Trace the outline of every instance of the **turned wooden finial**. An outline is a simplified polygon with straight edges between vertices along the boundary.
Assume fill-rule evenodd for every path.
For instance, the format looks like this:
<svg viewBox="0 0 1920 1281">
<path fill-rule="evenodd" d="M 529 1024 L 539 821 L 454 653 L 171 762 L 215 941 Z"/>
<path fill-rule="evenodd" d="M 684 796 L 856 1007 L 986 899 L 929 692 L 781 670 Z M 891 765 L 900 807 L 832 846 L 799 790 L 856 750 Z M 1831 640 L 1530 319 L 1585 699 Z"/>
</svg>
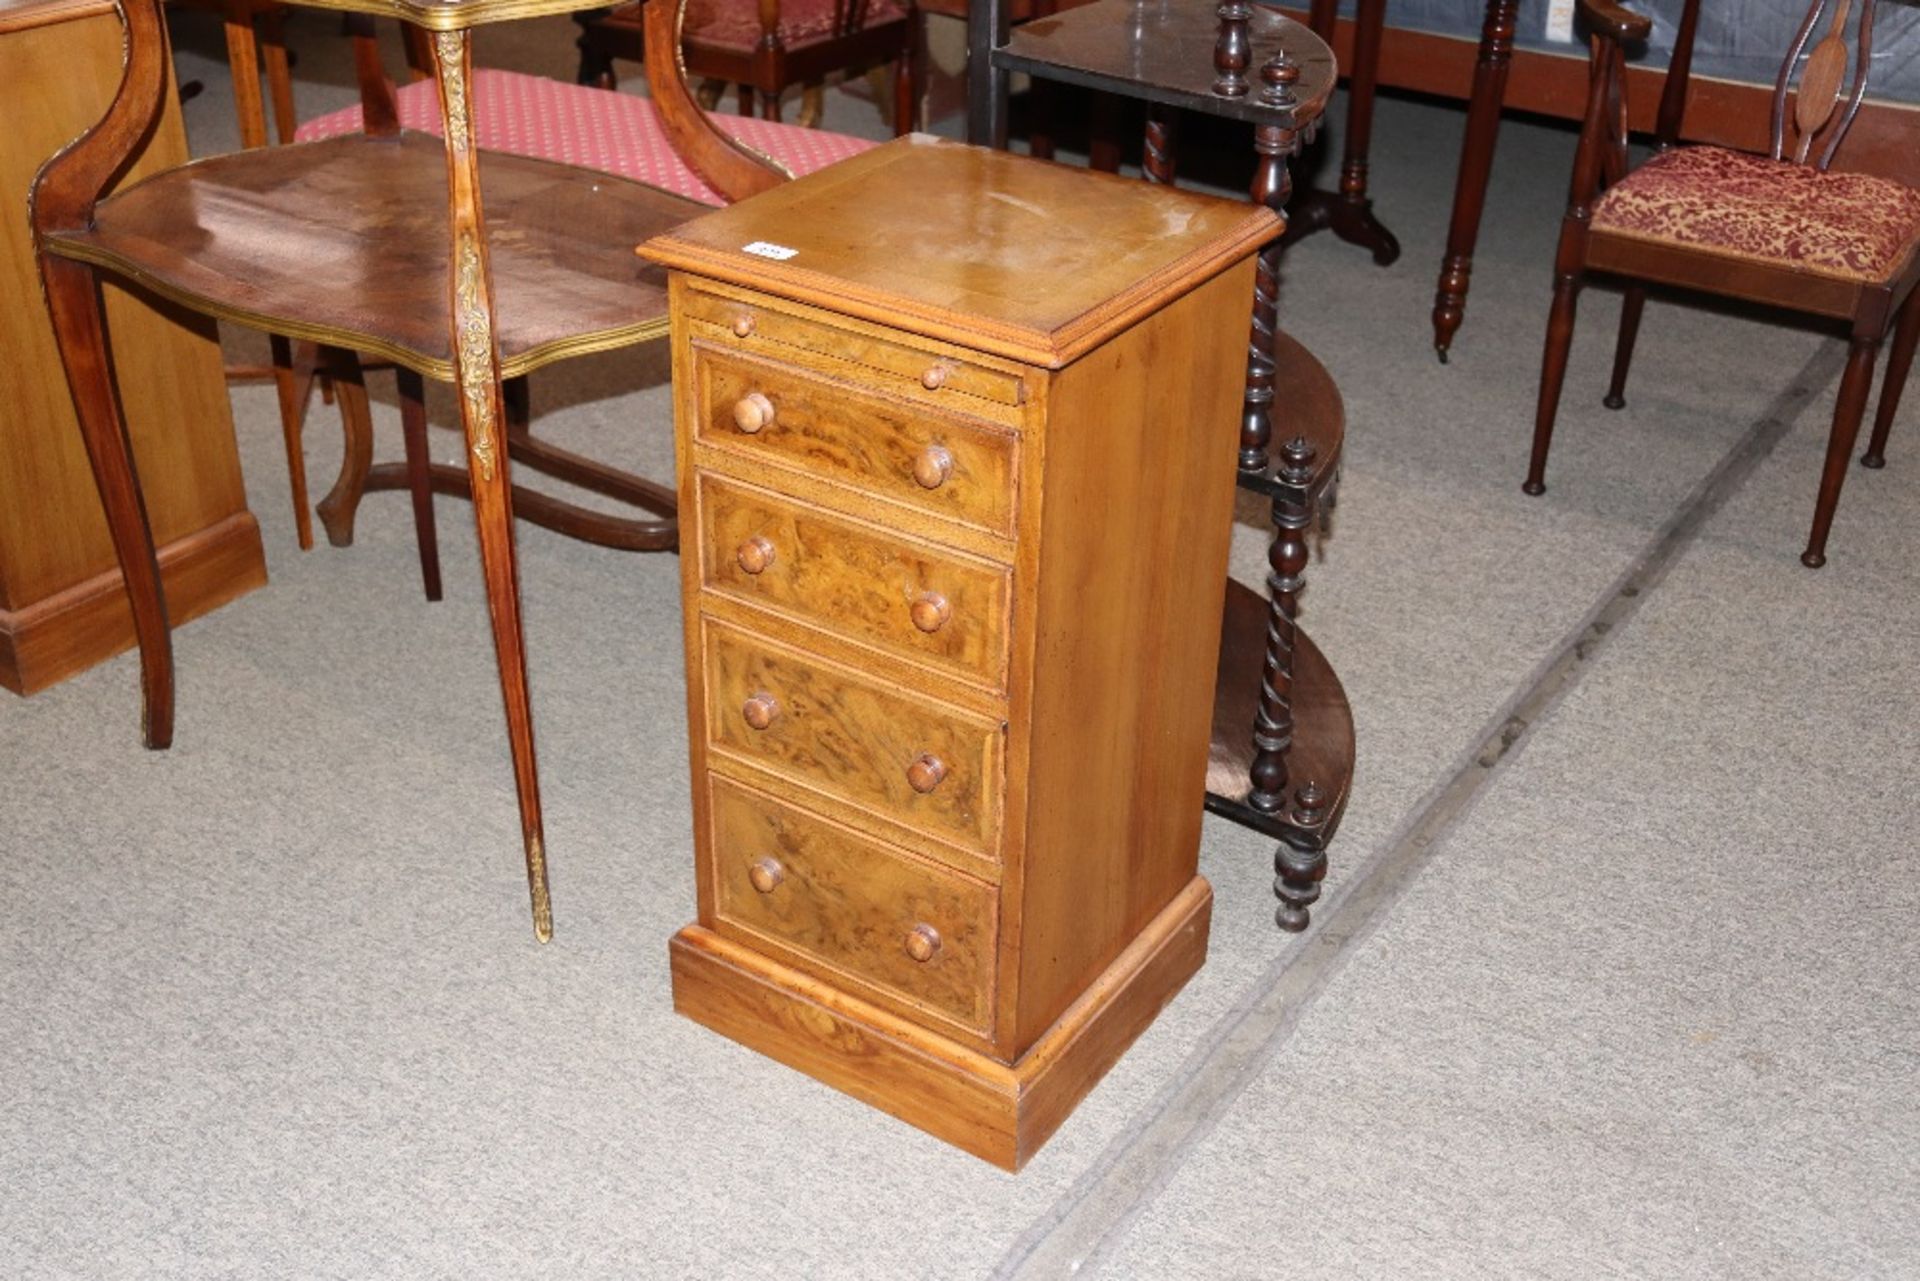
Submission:
<svg viewBox="0 0 1920 1281">
<path fill-rule="evenodd" d="M 1312 443 L 1302 436 L 1296 436 L 1282 445 L 1279 471 L 1281 479 L 1292 485 L 1304 485 L 1311 480 L 1317 451 Z"/>
<path fill-rule="evenodd" d="M 1301 76 L 1301 69 L 1284 47 L 1262 66 L 1260 76 L 1264 86 L 1259 96 L 1262 105 L 1278 108 L 1294 107 L 1296 100 L 1292 89 Z"/>
<path fill-rule="evenodd" d="M 1316 781 L 1309 780 L 1295 790 L 1293 801 L 1293 817 L 1295 822 L 1303 826 L 1316 826 L 1324 817 L 1327 798 L 1325 791 Z"/>
<path fill-rule="evenodd" d="M 1252 58 L 1250 31 L 1252 6 L 1244 0 L 1225 0 L 1216 10 L 1219 24 L 1214 56 L 1214 66 L 1219 74 L 1212 87 L 1213 93 L 1226 97 L 1239 97 L 1247 94 L 1250 87 L 1246 74 Z"/>
</svg>

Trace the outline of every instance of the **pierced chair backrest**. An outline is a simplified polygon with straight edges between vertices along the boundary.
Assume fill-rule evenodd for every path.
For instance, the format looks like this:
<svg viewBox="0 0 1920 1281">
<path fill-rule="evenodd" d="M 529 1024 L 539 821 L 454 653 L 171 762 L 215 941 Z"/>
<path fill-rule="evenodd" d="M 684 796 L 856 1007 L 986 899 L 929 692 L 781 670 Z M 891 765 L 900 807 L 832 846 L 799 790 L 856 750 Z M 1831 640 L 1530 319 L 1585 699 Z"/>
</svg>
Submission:
<svg viewBox="0 0 1920 1281">
<path fill-rule="evenodd" d="M 1847 25 L 1855 0 L 1813 0 L 1786 56 L 1775 87 L 1771 120 L 1771 153 L 1775 159 L 1787 159 L 1791 135 L 1791 160 L 1798 164 L 1810 163 L 1825 171 L 1858 112 L 1866 91 L 1870 72 L 1875 0 L 1861 0 L 1850 48 Z M 1794 71 L 1823 15 L 1830 9 L 1833 13 L 1822 37 L 1811 47 L 1794 90 Z M 1842 104 L 1842 91 L 1850 60 L 1853 68 L 1852 81 Z M 1824 140 L 1815 158 L 1815 146 Z"/>
<path fill-rule="evenodd" d="M 1870 73 L 1875 0 L 1812 0 L 1782 63 L 1772 97 L 1769 139 L 1772 158 L 1828 170 L 1865 97 Z M 1662 149 L 1674 145 L 1679 138 L 1701 0 L 1687 0 L 1682 9 L 1659 111 L 1656 138 Z"/>
</svg>

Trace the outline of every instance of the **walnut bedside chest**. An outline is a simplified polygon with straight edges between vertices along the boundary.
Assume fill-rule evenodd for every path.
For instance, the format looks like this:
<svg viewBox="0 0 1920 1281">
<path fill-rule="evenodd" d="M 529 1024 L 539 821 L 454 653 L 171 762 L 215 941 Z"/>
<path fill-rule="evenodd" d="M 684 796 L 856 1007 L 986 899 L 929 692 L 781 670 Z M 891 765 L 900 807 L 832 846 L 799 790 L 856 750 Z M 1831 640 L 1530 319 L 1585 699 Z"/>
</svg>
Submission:
<svg viewBox="0 0 1920 1281">
<path fill-rule="evenodd" d="M 680 227 L 641 250 L 670 271 L 699 913 L 671 945 L 676 1008 L 718 1031 L 1009 1169 L 1024 1163 L 1204 961 L 1212 894 L 1196 870 L 1231 515 L 1254 253 L 1280 226 L 1269 210 L 914 135 Z"/>
</svg>

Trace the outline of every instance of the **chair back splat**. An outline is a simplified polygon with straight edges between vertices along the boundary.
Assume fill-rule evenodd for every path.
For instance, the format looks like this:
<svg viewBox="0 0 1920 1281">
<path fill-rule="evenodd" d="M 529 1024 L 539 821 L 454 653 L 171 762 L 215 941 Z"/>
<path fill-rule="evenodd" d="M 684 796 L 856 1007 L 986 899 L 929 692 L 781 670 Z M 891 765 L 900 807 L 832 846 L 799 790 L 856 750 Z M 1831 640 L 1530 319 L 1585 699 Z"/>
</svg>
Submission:
<svg viewBox="0 0 1920 1281">
<path fill-rule="evenodd" d="M 1807 164 L 1824 137 L 1813 164 L 1818 170 L 1827 170 L 1858 111 L 1867 89 L 1870 72 L 1875 0 L 1861 0 L 1850 49 L 1847 26 L 1855 0 L 1813 0 L 1781 67 L 1774 94 L 1771 121 L 1771 154 L 1776 160 L 1790 157 L 1795 164 Z M 1794 71 L 1823 16 L 1833 10 L 1824 35 L 1807 55 L 1795 90 Z M 1844 107 L 1837 114 L 1850 60 L 1854 69 Z M 1789 142 L 1788 120 L 1793 123 L 1791 148 Z M 1699 1 L 1689 0 L 1689 9 Z"/>
</svg>

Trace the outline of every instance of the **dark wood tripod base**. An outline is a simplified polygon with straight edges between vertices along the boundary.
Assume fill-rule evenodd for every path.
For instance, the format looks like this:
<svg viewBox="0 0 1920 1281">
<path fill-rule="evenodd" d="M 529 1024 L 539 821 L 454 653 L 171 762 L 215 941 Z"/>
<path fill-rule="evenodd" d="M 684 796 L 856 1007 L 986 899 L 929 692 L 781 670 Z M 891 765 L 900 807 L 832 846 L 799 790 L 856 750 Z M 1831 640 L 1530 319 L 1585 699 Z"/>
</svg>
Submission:
<svg viewBox="0 0 1920 1281">
<path fill-rule="evenodd" d="M 1386 0 L 1359 0 L 1354 21 L 1353 57 L 1348 69 L 1348 113 L 1343 139 L 1343 156 L 1338 189 L 1305 188 L 1297 193 L 1287 208 L 1288 228 L 1282 242 L 1287 246 L 1321 231 L 1331 231 L 1338 239 L 1368 250 L 1377 266 L 1390 266 L 1402 252 L 1397 238 L 1375 216 L 1368 194 L 1368 158 Z M 1337 11 L 1335 0 L 1314 0 L 1309 11 L 1309 26 L 1324 42 L 1333 43 Z"/>
<path fill-rule="evenodd" d="M 1400 257 L 1401 247 L 1396 237 L 1375 217 L 1371 200 L 1364 197 L 1355 198 L 1341 192 L 1310 189 L 1299 194 L 1288 209 L 1289 226 L 1281 243 L 1289 245 L 1323 230 L 1331 231 L 1338 239 L 1370 251 L 1376 266 L 1389 266 Z"/>
</svg>

